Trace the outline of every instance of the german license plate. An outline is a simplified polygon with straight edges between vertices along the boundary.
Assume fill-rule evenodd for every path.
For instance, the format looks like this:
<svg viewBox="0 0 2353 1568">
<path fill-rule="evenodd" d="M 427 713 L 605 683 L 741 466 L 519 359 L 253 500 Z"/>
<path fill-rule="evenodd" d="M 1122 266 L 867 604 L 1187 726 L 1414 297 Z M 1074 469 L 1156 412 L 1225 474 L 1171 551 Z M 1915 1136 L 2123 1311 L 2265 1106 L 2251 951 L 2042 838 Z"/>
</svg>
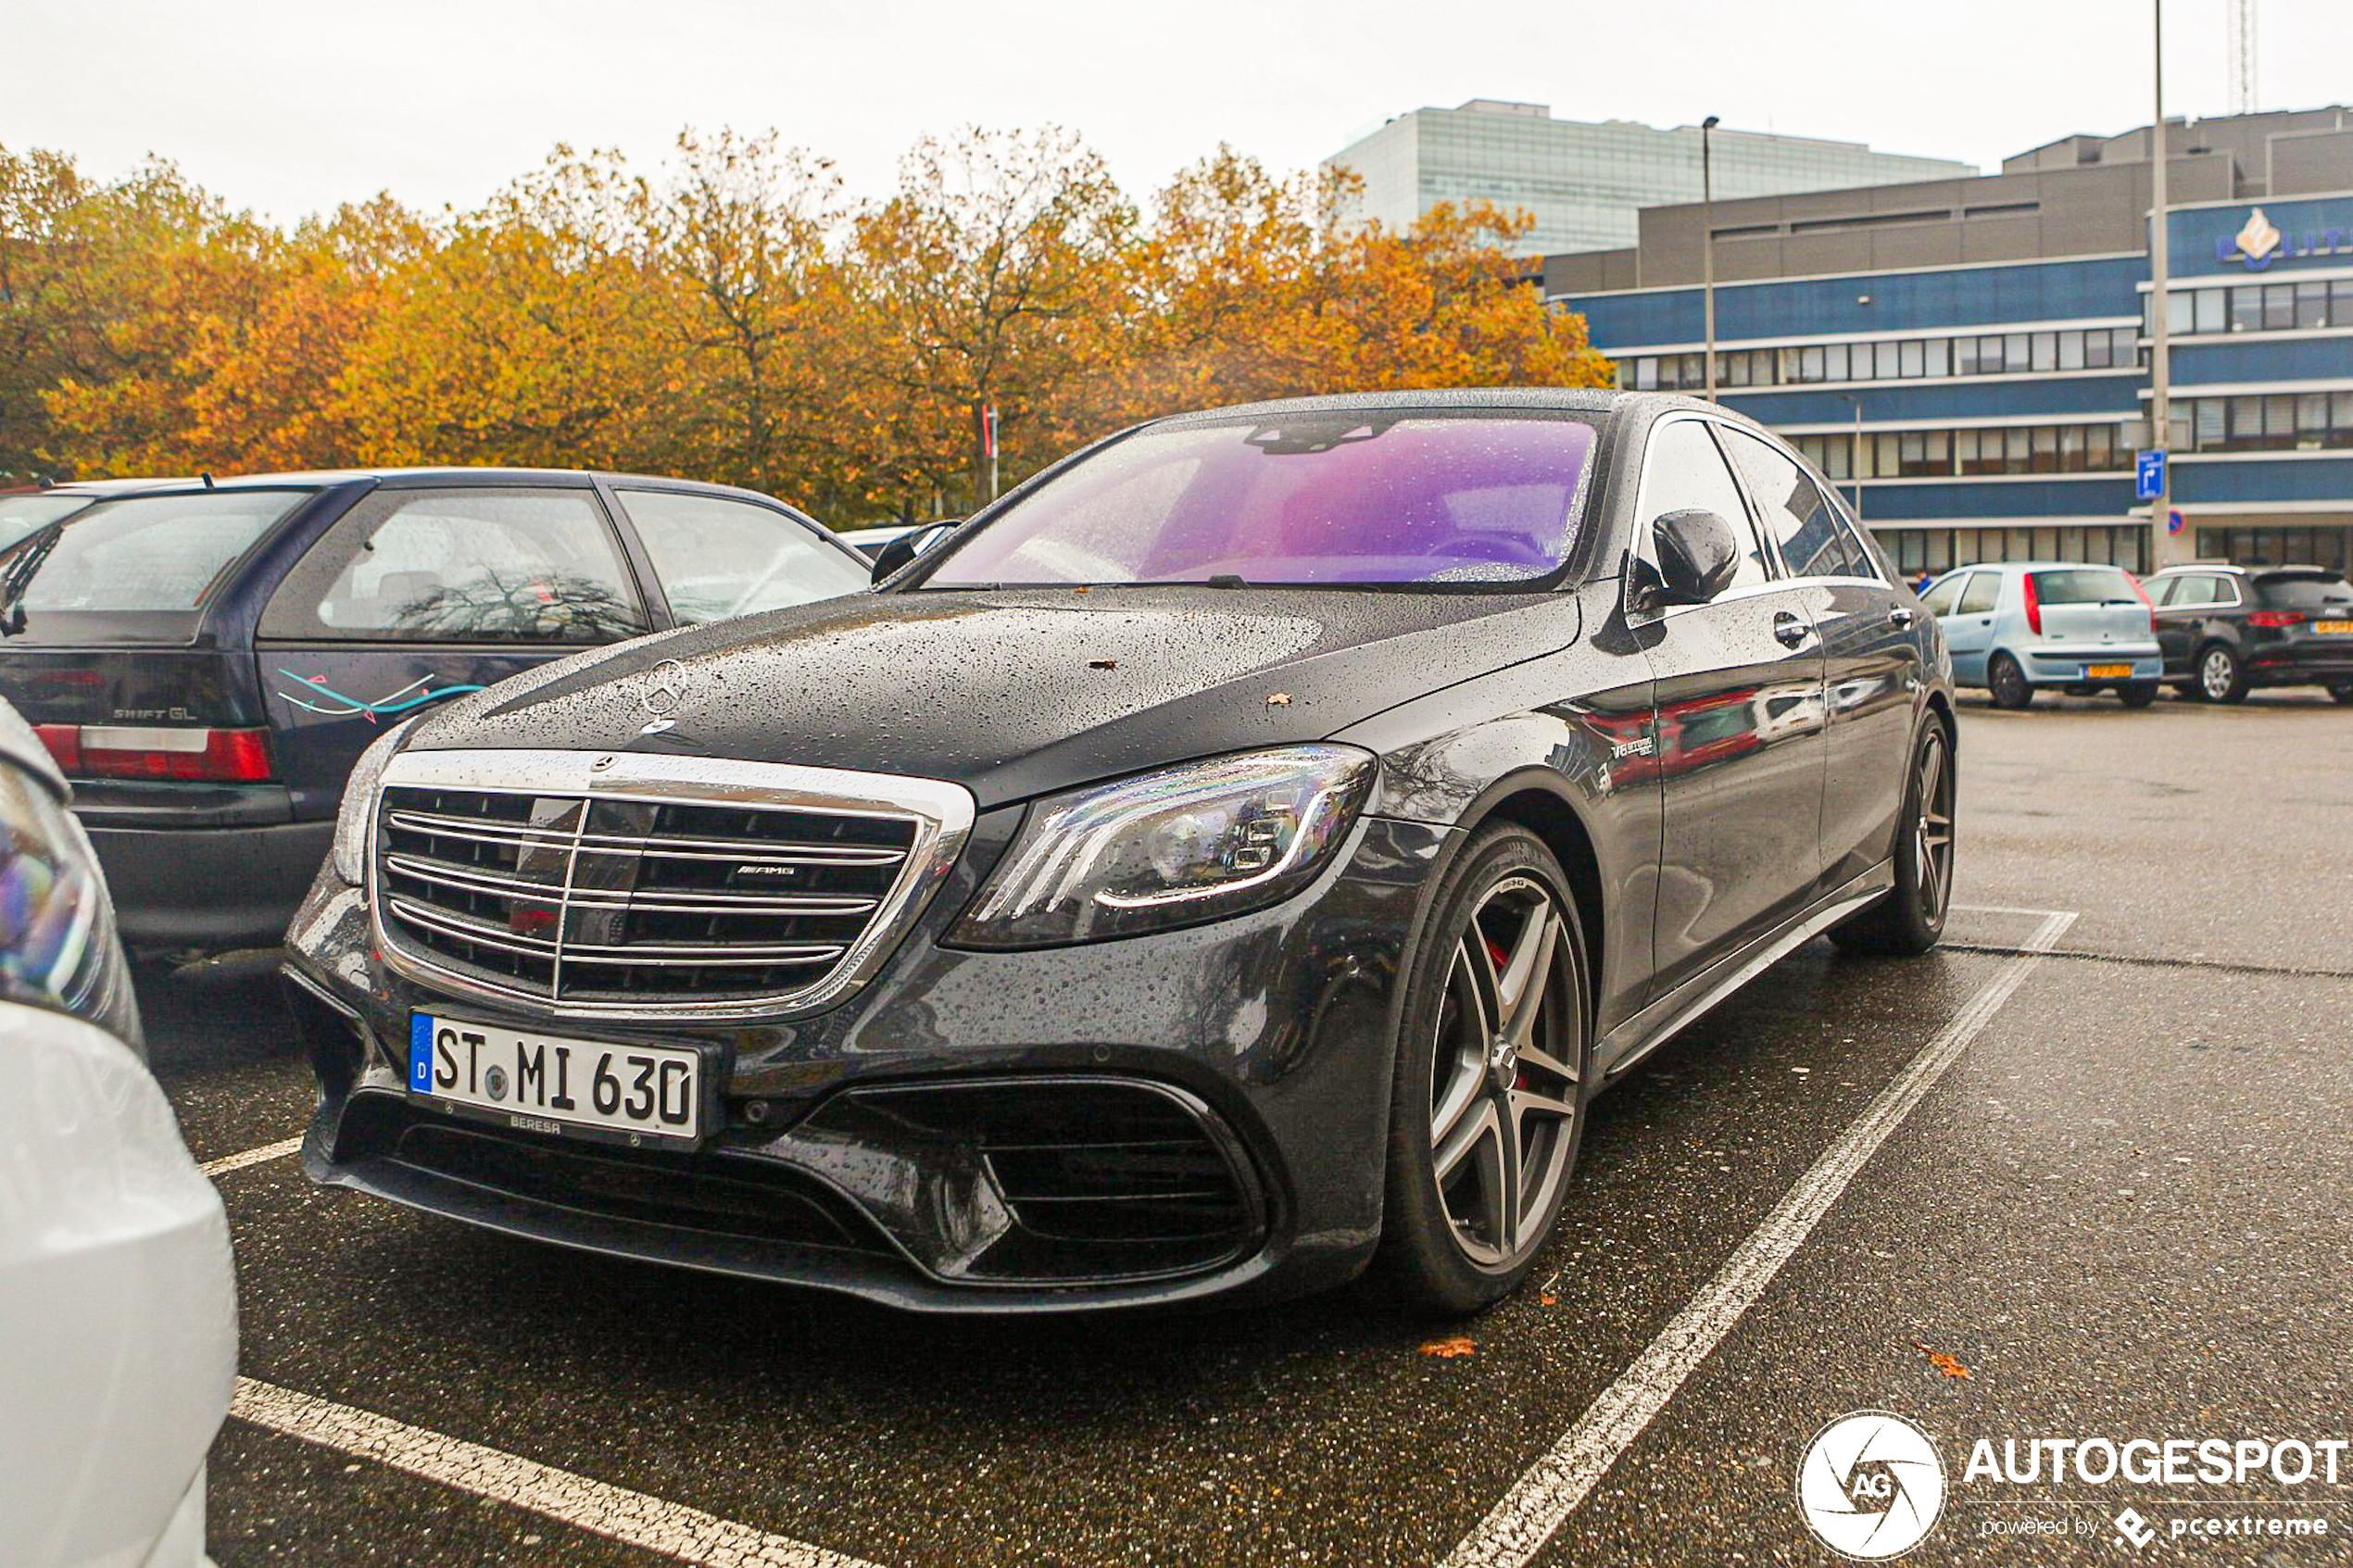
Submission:
<svg viewBox="0 0 2353 1568">
<path fill-rule="evenodd" d="M 2111 663 L 2108 664 L 2090 664 L 2085 667 L 2085 679 L 2118 679 L 2130 678 L 2133 672 L 2133 667 L 2129 663 Z"/>
<path fill-rule="evenodd" d="M 490 1023 L 416 1013 L 412 1015 L 408 1083 L 410 1093 L 463 1108 L 524 1130 L 557 1133 L 568 1127 L 673 1140 L 692 1140 L 700 1136 L 705 1057 L 693 1048 L 603 1043 L 523 1032 Z"/>
<path fill-rule="evenodd" d="M 2353 621 L 2319 621 L 2312 623 L 2311 629 L 2316 634 L 2330 635 L 2353 635 Z"/>
</svg>

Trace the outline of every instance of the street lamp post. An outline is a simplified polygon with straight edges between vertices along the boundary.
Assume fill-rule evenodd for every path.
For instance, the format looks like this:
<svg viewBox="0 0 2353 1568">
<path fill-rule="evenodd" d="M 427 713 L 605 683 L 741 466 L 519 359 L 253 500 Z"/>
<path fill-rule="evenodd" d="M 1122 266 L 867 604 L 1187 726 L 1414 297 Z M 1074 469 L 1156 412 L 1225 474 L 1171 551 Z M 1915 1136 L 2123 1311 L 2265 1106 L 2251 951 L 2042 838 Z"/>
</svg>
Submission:
<svg viewBox="0 0 2353 1568">
<path fill-rule="evenodd" d="M 2162 85 L 2162 0 L 2152 0 L 2154 75 L 2151 144 L 2150 320 L 2151 358 L 2150 447 L 2161 450 L 2170 448 L 2170 236 L 2168 229 L 2168 168 L 2170 146 L 2166 128 Z M 2170 531 L 2171 457 L 2168 449 L 2156 498 L 2152 504 L 2150 560 L 2158 566 L 2179 563 L 2190 554 Z"/>
<path fill-rule="evenodd" d="M 1863 518 L 1863 504 L 1861 485 L 1863 475 L 1863 407 L 1857 395 L 1842 392 L 1839 396 L 1854 408 L 1852 446 L 1850 463 L 1853 495 L 1853 510 L 1858 523 Z"/>
<path fill-rule="evenodd" d="M 1712 174 L 1710 134 L 1719 122 L 1718 117 L 1711 114 L 1702 121 L 1703 180 L 1704 356 L 1704 375 L 1705 397 L 1713 402 L 1717 397 L 1715 276 L 1713 258 Z"/>
</svg>

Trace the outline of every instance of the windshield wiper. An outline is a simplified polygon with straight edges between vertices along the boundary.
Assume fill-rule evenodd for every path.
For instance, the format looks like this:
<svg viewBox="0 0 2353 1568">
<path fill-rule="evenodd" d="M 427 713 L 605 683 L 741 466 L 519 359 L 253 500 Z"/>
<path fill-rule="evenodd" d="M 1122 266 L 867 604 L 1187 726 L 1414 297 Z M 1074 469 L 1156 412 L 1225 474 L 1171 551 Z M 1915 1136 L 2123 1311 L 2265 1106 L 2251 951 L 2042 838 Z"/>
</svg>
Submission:
<svg viewBox="0 0 2353 1568">
<path fill-rule="evenodd" d="M 62 536 L 64 518 L 52 521 L 17 543 L 6 568 L 0 568 L 0 635 L 12 637 L 26 630 L 26 619 L 21 601 L 41 567 Z"/>
</svg>

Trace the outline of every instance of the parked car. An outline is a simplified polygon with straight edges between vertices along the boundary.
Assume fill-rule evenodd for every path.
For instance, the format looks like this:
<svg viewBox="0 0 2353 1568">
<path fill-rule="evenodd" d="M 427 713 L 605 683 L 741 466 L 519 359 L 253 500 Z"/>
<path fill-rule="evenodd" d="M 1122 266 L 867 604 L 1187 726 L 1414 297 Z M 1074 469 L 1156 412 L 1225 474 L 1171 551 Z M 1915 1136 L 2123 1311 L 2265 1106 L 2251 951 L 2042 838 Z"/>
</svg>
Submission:
<svg viewBox="0 0 2353 1568">
<path fill-rule="evenodd" d="M 2158 693 L 2160 665 L 2151 601 L 2130 573 L 2113 566 L 2045 561 L 1983 564 L 1956 570 L 1934 582 L 1921 601 L 1936 618 L 1950 651 L 1956 684 L 1986 688 L 1996 707 L 2016 709 L 2029 706 L 2039 689 L 2057 688 L 2077 696 L 2113 690 L 2128 708 L 2145 708 Z"/>
<path fill-rule="evenodd" d="M 1379 1267 L 1401 1299 L 1441 1314 L 1478 1310 L 1522 1280 L 1555 1222 L 1592 1094 L 1808 937 L 1909 953 L 1938 941 L 1952 882 L 1955 733 L 1943 642 L 1822 479 L 1760 426 L 1713 406 L 1654 394 L 1486 390 L 1296 400 L 1158 420 L 1077 453 L 1009 494 L 875 594 L 661 635 L 464 697 L 376 746 L 354 774 L 332 857 L 289 936 L 288 973 L 323 1097 L 304 1149 L 311 1178 L 502 1231 L 602 1252 L 824 1286 L 912 1308 L 1003 1313 L 1298 1292 Z"/>
<path fill-rule="evenodd" d="M 391 724 L 566 653 L 661 629 L 850 592 L 866 585 L 868 563 L 808 518 L 765 496 L 724 487 L 623 475 L 461 469 L 341 472 L 55 488 L 18 501 L 84 504 L 48 519 L 0 554 L 0 694 L 19 706 L 79 786 L 76 805 L 107 866 L 133 947 L 204 950 L 277 942 L 327 851 L 345 780 L 359 753 Z"/>
<path fill-rule="evenodd" d="M 187 1154 L 170 1110 L 145 1063 L 137 1011 L 102 872 L 68 805 L 68 783 L 23 721 L 0 704 L 0 1562 L 23 1568 L 199 1568 L 204 1563 L 205 1458 L 232 1399 L 237 1311 L 226 1221 L 217 1194 Z"/>
<path fill-rule="evenodd" d="M 2255 686 L 2322 685 L 2339 704 L 2353 704 L 2353 584 L 2337 571 L 2316 566 L 2246 566 L 2203 563 L 2161 571 L 2145 581 L 2153 600 L 2166 675 L 2183 696 L 2226 704 L 2239 702 Z"/>
</svg>

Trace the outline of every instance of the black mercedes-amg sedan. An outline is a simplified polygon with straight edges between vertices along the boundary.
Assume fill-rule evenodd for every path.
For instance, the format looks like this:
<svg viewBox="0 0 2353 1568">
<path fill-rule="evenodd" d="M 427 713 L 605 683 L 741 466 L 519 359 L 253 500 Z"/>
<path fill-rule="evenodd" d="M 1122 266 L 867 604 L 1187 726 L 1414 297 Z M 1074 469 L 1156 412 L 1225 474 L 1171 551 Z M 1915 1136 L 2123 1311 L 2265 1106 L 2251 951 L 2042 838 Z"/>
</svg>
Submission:
<svg viewBox="0 0 2353 1568">
<path fill-rule="evenodd" d="M 1659 395 L 1482 390 L 1306 399 L 1188 414 L 1126 430 L 1038 473 L 866 595 L 648 637 L 522 673 L 384 736 L 354 772 L 329 861 L 291 929 L 288 977 L 323 1091 L 304 1154 L 310 1177 L 497 1230 L 610 1254 L 827 1287 L 914 1309 L 1017 1311 L 1289 1295 L 1378 1269 L 1402 1301 L 1441 1314 L 1479 1310 L 1528 1274 L 1560 1211 L 1591 1098 L 1695 1017 L 1818 934 L 1853 949 L 1917 954 L 1939 940 L 1954 870 L 1955 735 L 1948 659 L 1934 627 L 1821 477 L 1760 427 L 1712 406 Z"/>
</svg>

